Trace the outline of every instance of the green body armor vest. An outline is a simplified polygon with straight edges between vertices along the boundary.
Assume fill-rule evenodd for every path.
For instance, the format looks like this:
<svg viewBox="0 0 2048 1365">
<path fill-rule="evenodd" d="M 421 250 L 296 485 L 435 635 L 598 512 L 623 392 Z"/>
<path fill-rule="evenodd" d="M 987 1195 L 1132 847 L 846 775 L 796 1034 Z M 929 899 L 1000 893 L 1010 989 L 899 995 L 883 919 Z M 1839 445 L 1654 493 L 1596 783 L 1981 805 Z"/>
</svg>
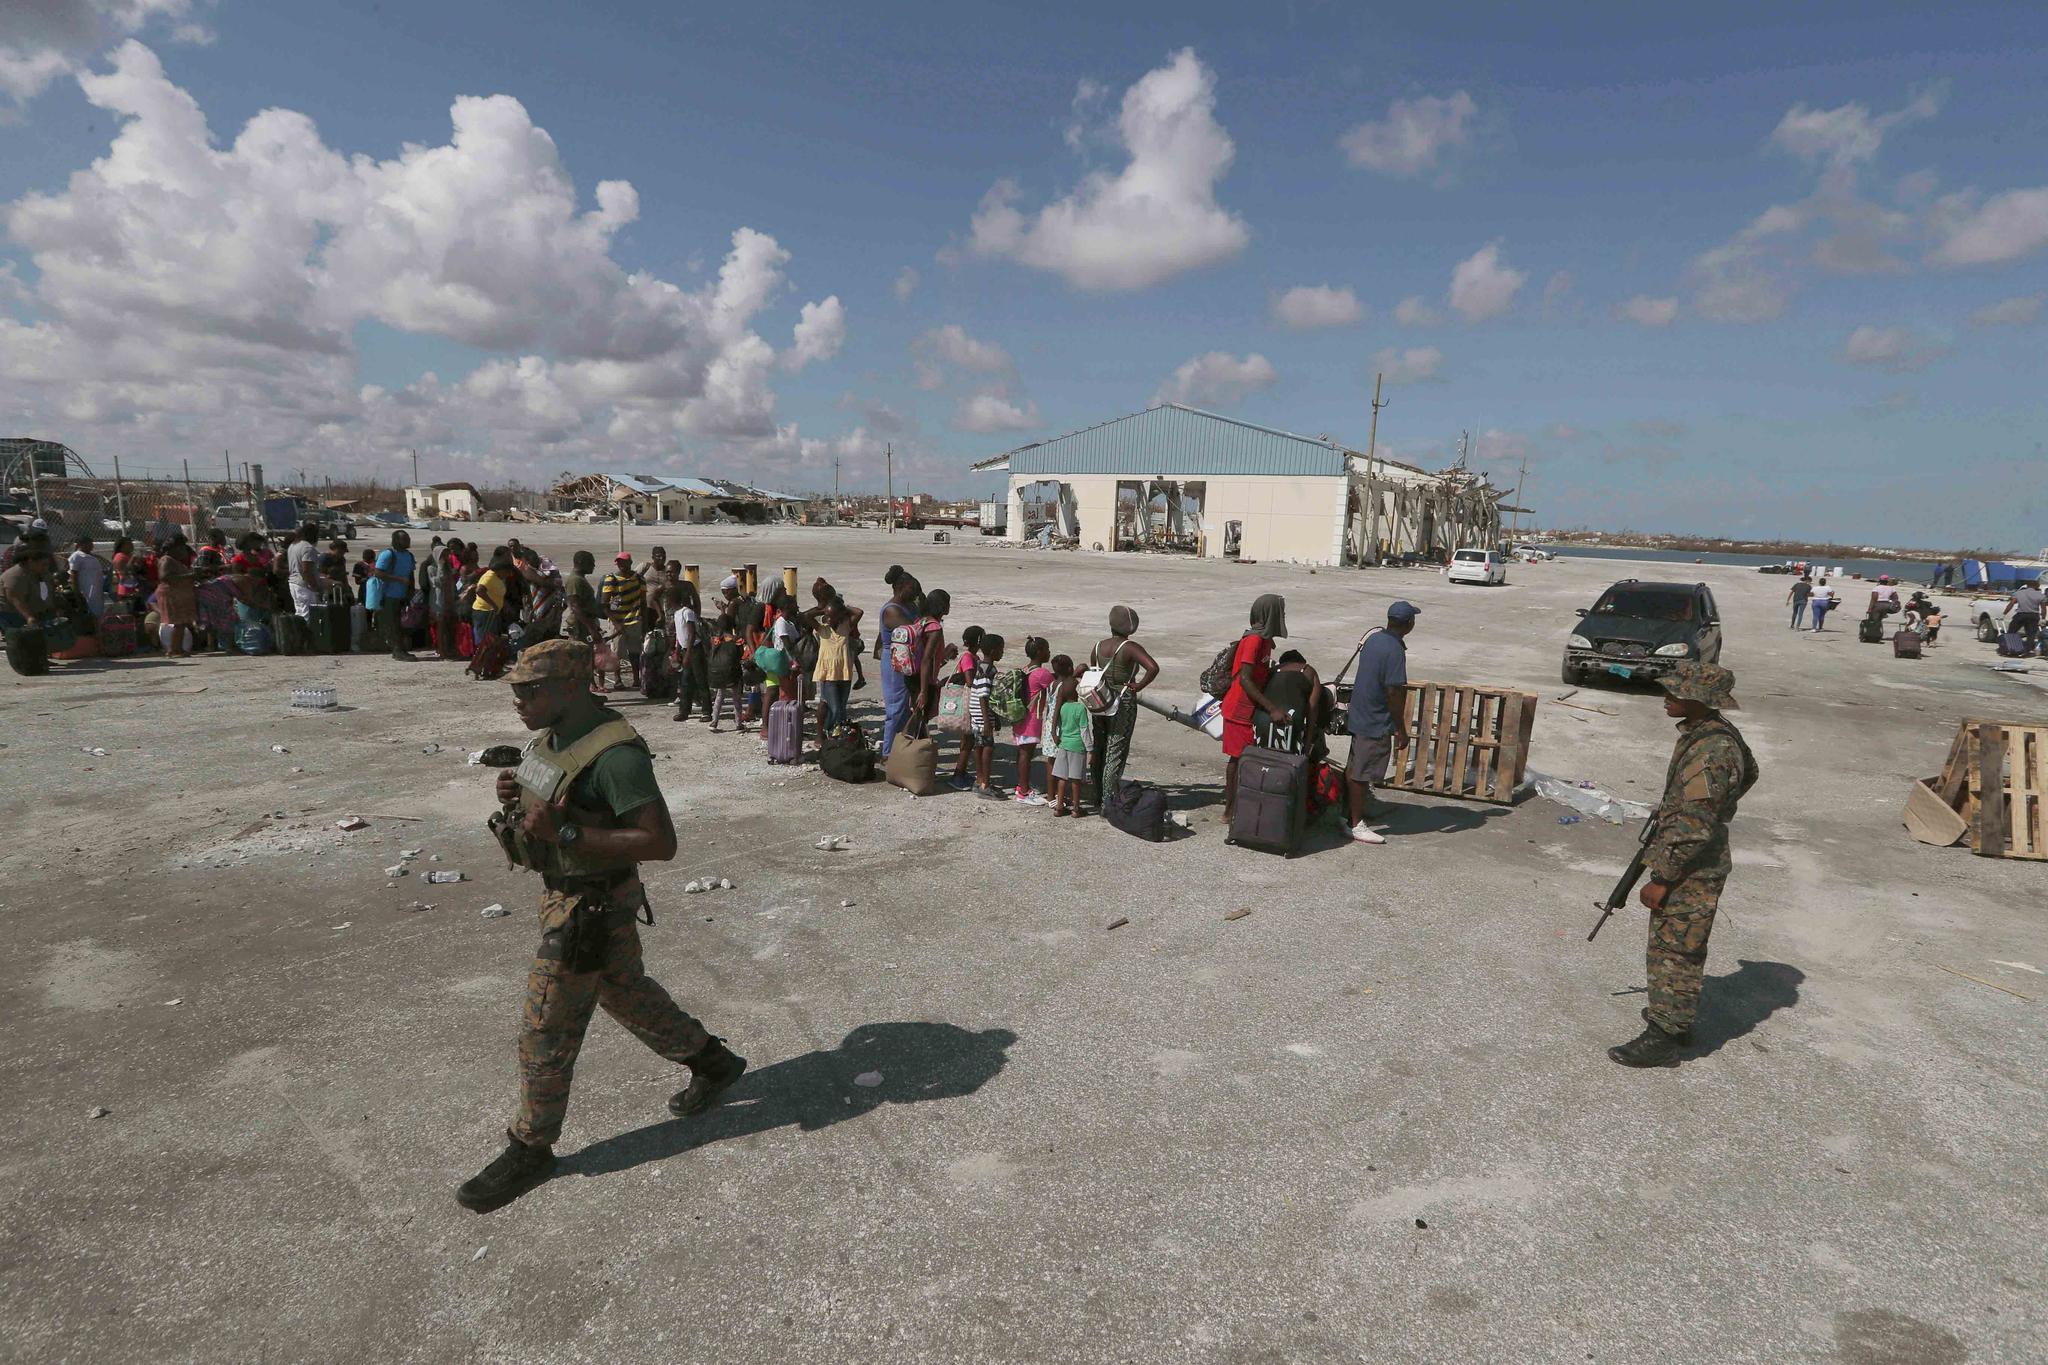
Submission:
<svg viewBox="0 0 2048 1365">
<path fill-rule="evenodd" d="M 531 839 L 520 825 L 525 814 L 537 806 L 566 800 L 579 777 L 603 754 L 620 745 L 632 744 L 646 750 L 646 744 L 627 720 L 607 708 L 596 728 L 565 747 L 557 748 L 552 730 L 544 733 L 529 744 L 516 771 L 520 794 L 518 810 L 501 810 L 491 817 L 490 826 L 511 864 L 538 871 L 551 880 L 603 879 L 634 868 L 634 862 L 593 856 L 576 847 L 566 848 L 554 842 Z M 586 828 L 611 829 L 624 826 L 610 811 L 570 804 L 566 808 L 565 821 Z"/>
</svg>

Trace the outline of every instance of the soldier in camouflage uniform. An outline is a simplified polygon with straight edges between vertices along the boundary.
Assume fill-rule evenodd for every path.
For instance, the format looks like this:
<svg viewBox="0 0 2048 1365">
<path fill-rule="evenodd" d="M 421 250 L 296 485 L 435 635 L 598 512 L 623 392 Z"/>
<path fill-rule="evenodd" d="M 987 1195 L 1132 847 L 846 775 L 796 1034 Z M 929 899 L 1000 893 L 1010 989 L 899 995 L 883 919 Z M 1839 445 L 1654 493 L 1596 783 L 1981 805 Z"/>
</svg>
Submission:
<svg viewBox="0 0 2048 1365">
<path fill-rule="evenodd" d="M 1647 1026 L 1639 1037 L 1608 1050 L 1613 1061 L 1633 1067 L 1676 1066 L 1681 1048 L 1690 1043 L 1714 916 L 1731 863 L 1727 830 L 1739 800 L 1758 780 L 1757 764 L 1740 734 L 1721 712 L 1737 709 L 1732 672 L 1713 664 L 1688 661 L 1663 679 L 1666 713 L 1681 722 L 1662 801 L 1652 816 L 1654 831 L 1645 849 L 1644 867 L 1649 876 L 1639 898 L 1651 913 L 1647 958 L 1648 1005 L 1642 1013 Z"/>
<path fill-rule="evenodd" d="M 670 1111 L 681 1118 L 706 1108 L 743 1073 L 746 1065 L 644 973 L 637 924 L 644 913 L 652 923 L 637 864 L 674 858 L 677 839 L 645 745 L 630 724 L 591 695 L 592 651 L 583 641 L 556 639 L 534 645 L 506 675 L 521 722 L 539 734 L 516 769 L 499 773 L 496 791 L 503 807 L 490 825 L 513 863 L 541 873 L 540 942 L 531 968 L 519 1042 L 520 1102 L 505 1152 L 457 1191 L 458 1202 L 481 1213 L 500 1207 L 549 1177 L 567 1105 L 574 1066 L 595 1006 L 600 1006 L 655 1052 L 692 1070 L 690 1085 L 670 1099 Z"/>
</svg>

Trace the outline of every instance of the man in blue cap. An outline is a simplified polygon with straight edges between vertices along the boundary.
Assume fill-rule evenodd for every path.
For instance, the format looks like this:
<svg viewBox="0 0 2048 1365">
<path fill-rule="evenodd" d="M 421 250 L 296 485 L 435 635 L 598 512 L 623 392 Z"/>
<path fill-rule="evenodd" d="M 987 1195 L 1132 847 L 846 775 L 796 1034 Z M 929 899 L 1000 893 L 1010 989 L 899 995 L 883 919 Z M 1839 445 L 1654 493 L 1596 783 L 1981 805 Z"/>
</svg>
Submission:
<svg viewBox="0 0 2048 1365">
<path fill-rule="evenodd" d="M 1383 782 L 1393 751 L 1407 747 L 1408 737 L 1405 729 L 1406 637 L 1414 628 L 1419 609 L 1403 599 L 1389 605 L 1385 630 L 1370 631 L 1360 643 L 1348 717 L 1351 748 L 1346 771 L 1347 803 L 1351 839 L 1365 844 L 1384 844 L 1384 836 L 1370 827 L 1368 821 L 1389 813 L 1372 802 L 1372 785 Z"/>
</svg>

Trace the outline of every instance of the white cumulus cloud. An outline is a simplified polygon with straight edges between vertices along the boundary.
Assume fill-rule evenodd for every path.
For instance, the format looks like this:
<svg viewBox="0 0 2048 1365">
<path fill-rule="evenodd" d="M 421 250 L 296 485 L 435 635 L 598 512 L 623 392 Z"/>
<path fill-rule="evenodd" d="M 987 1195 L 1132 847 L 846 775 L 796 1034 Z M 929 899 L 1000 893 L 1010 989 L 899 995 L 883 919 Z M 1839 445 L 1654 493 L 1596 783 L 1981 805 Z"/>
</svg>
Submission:
<svg viewBox="0 0 2048 1365">
<path fill-rule="evenodd" d="M 1035 402 L 1018 403 L 999 393 L 983 392 L 964 396 L 956 406 L 952 425 L 958 430 L 975 433 L 1027 430 L 1038 426 L 1042 423 Z"/>
<path fill-rule="evenodd" d="M 1660 328 L 1669 326 L 1676 320 L 1679 310 L 1679 300 L 1675 297 L 1657 298 L 1639 294 L 1617 306 L 1617 315 L 1645 327 Z"/>
<path fill-rule="evenodd" d="M 1948 201 L 1942 206 L 1949 219 L 1942 239 L 1929 257 L 1934 264 L 1947 267 L 1998 265 L 2018 260 L 2048 246 L 2048 187 L 2003 192 L 1961 213 L 1967 197 Z"/>
<path fill-rule="evenodd" d="M 1479 322 L 1499 316 L 1509 310 L 1517 293 L 1526 281 L 1526 274 L 1509 266 L 1502 255 L 1501 242 L 1496 241 L 1483 247 L 1454 268 L 1448 296 L 1449 305 L 1469 322 Z"/>
<path fill-rule="evenodd" d="M 1383 375 L 1387 382 L 1399 384 L 1437 381 L 1444 359 L 1443 353 L 1437 347 L 1401 348 L 1387 347 L 1376 351 L 1370 358 L 1368 367 L 1373 372 Z"/>
<path fill-rule="evenodd" d="M 1117 129 L 1129 162 L 1119 171 L 1098 170 L 1088 174 L 1072 192 L 1029 215 L 1016 207 L 1022 192 L 1013 180 L 999 180 L 986 194 L 973 217 L 969 248 L 976 254 L 1010 260 L 1059 275 L 1077 289 L 1134 291 L 1228 259 L 1243 249 L 1251 234 L 1242 220 L 1216 202 L 1216 186 L 1234 158 L 1234 143 L 1214 117 L 1215 79 L 1190 48 L 1172 54 L 1166 65 L 1147 73 L 1124 93 Z"/>
<path fill-rule="evenodd" d="M 1980 326 L 2013 326 L 2031 324 L 2041 315 L 2045 295 L 2034 294 L 2010 297 L 1976 310 L 1971 316 L 1971 323 Z"/>
<path fill-rule="evenodd" d="M 893 283 L 892 288 L 895 298 L 900 302 L 908 300 L 918 287 L 921 280 L 920 274 L 914 267 L 904 266 Z"/>
<path fill-rule="evenodd" d="M 1154 394 L 1153 403 L 1174 402 L 1205 407 L 1223 407 L 1232 405 L 1251 393 L 1270 386 L 1278 380 L 1277 370 L 1264 356 L 1254 353 L 1238 358 L 1221 351 L 1213 351 L 1193 358 L 1179 366 Z"/>
<path fill-rule="evenodd" d="M 1462 89 L 1447 97 L 1426 96 L 1411 100 L 1394 99 L 1384 120 L 1356 124 L 1340 138 L 1340 144 L 1352 165 L 1396 176 L 1415 176 L 1433 168 L 1446 149 L 1466 145 L 1470 135 L 1470 125 L 1477 111 L 1476 102 Z"/>
<path fill-rule="evenodd" d="M 1394 310 L 1394 317 L 1397 323 L 1403 326 L 1424 327 L 1437 325 L 1443 319 L 1421 296 L 1410 296 L 1401 300 Z"/>
<path fill-rule="evenodd" d="M 634 456 L 656 466 L 685 438 L 701 438 L 699 450 L 801 457 L 805 439 L 775 420 L 775 353 L 756 326 L 785 289 L 789 255 L 770 235 L 739 227 L 715 279 L 692 291 L 616 263 L 612 238 L 641 211 L 630 183 L 602 180 L 585 208 L 551 138 L 508 96 L 454 100 L 447 143 L 409 142 L 388 159 L 333 149 L 306 115 L 277 107 L 257 113 L 228 144 L 217 145 L 196 100 L 169 80 L 153 51 L 132 39 L 113 52 L 110 69 L 80 73 L 80 90 L 120 124 L 104 154 L 54 193 L 30 193 L 4 208 L 5 230 L 33 263 L 34 283 L 16 288 L 22 321 L 0 315 L 0 406 L 84 449 L 121 448 L 140 464 L 206 445 L 266 451 L 278 462 L 353 466 L 407 444 L 460 456 L 482 471 Z M 356 332 L 366 322 L 493 352 L 467 376 L 424 375 L 393 389 L 359 381 Z M 835 295 L 804 309 L 791 355 L 822 360 L 843 340 L 844 314 Z"/>
<path fill-rule="evenodd" d="M 1847 363 L 1896 373 L 1922 369 L 1940 356 L 1943 348 L 1918 338 L 1907 328 L 1899 326 L 1883 327 L 1866 325 L 1855 328 L 1845 342 L 1841 358 Z"/>
<path fill-rule="evenodd" d="M 213 41 L 211 30 L 189 18 L 197 7 L 194 0 L 9 0 L 0 6 L 0 121 L 6 120 L 58 78 L 77 72 L 81 63 L 108 45 L 159 21 L 172 24 L 172 41 L 205 46 Z"/>
<path fill-rule="evenodd" d="M 793 331 L 792 347 L 781 357 L 782 366 L 793 373 L 813 362 L 829 359 L 840 351 L 846 338 L 845 310 L 838 297 L 834 294 L 822 301 L 803 304 Z"/>
<path fill-rule="evenodd" d="M 1353 325 L 1363 318 L 1365 310 L 1350 287 L 1335 287 L 1326 285 L 1296 286 L 1275 298 L 1272 307 L 1274 320 L 1296 331 Z"/>
</svg>

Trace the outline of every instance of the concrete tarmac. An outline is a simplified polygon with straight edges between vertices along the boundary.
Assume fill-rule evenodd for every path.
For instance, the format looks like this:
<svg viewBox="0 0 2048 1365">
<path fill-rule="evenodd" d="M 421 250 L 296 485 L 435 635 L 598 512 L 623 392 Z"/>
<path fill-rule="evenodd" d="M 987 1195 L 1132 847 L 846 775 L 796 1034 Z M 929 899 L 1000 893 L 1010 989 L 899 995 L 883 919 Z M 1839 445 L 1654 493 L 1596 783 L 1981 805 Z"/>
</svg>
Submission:
<svg viewBox="0 0 2048 1365">
<path fill-rule="evenodd" d="M 761 743 L 625 702 L 655 749 L 684 852 L 646 875 L 660 924 L 642 932 L 650 971 L 753 1064 L 722 1109 L 675 1123 L 663 1105 L 685 1077 L 600 1014 L 583 1052 L 556 1179 L 489 1217 L 461 1210 L 452 1191 L 502 1146 L 537 884 L 505 866 L 483 828 L 492 777 L 463 754 L 523 737 L 504 690 L 443 663 L 366 657 L 140 659 L 0 680 L 0 898 L 22 970 L 0 984 L 15 1127 L 0 1161 L 0 1358 L 29 1361 L 1840 1361 L 1855 1364 L 2048 1360 L 2046 866 L 1916 845 L 1899 824 L 1909 782 L 1938 770 L 1959 717 L 2048 721 L 2041 690 L 1989 670 L 1990 648 L 1953 634 L 1917 662 L 1856 642 L 1852 618 L 1819 636 L 1787 630 L 1782 578 L 1684 565 L 1715 588 L 1762 783 L 1743 805 L 1694 1056 L 1676 1071 L 1628 1072 L 1603 1054 L 1640 1028 L 1645 912 L 1633 907 L 1584 940 L 1634 834 L 1533 798 L 1509 808 L 1400 794 L 1385 847 L 1351 846 L 1333 821 L 1290 861 L 1222 844 L 1217 744 L 1144 714 L 1130 775 L 1171 788 L 1194 833 L 1166 846 L 964 793 L 921 799 L 767 765 Z M 1421 605 L 1411 676 L 1538 692 L 1532 767 L 1644 801 L 1658 794 L 1673 732 L 1651 686 L 1588 684 L 1563 708 L 1557 666 L 1574 612 L 1631 565 L 1586 561 L 1515 567 L 1505 588 L 1452 587 L 1433 570 L 1338 571 L 1010 549 L 868 530 L 634 531 L 717 577 L 734 562 L 824 574 L 872 611 L 893 560 L 953 594 L 954 618 L 1081 656 L 1125 601 L 1179 698 L 1265 590 L 1286 594 L 1292 643 L 1329 670 L 1396 596 Z M 617 548 L 612 528 L 502 527 L 553 554 Z M 343 710 L 291 715 L 289 686 L 332 680 Z M 734 890 L 684 895 L 702 874 L 730 877 Z"/>
</svg>

